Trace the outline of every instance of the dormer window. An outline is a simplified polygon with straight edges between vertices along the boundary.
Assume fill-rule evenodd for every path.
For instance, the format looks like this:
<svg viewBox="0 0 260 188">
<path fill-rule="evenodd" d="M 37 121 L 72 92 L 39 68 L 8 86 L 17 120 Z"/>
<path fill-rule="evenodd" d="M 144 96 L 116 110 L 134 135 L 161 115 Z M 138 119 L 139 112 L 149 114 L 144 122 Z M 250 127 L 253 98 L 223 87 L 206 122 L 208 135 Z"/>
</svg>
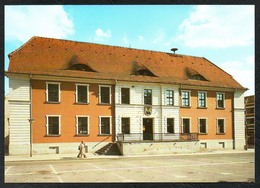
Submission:
<svg viewBox="0 0 260 188">
<path fill-rule="evenodd" d="M 193 75 L 193 76 L 189 78 L 195 80 L 207 81 L 204 77 L 198 74 L 195 74 L 197 75 Z"/>
<path fill-rule="evenodd" d="M 188 79 L 196 80 L 205 81 L 209 81 L 207 79 L 200 74 L 195 70 L 187 67 L 186 69 L 185 67 L 185 71 L 187 78 L 188 76 Z"/>
<path fill-rule="evenodd" d="M 136 62 L 132 62 L 132 68 L 131 75 L 135 75 L 148 76 L 157 77 L 156 75 L 151 72 L 153 71 L 151 71 L 146 67 L 143 65 Z"/>
<path fill-rule="evenodd" d="M 154 76 L 152 77 L 156 76 L 150 71 L 145 69 L 142 69 L 137 71 L 138 74 L 136 75 L 149 76 Z"/>
<path fill-rule="evenodd" d="M 84 58 L 76 55 L 72 55 L 68 61 L 67 68 L 67 70 L 76 70 L 80 71 L 93 72 L 98 72 L 96 71 L 88 65 Z"/>
<path fill-rule="evenodd" d="M 70 70 L 76 70 L 90 72 L 97 72 L 95 71 L 87 65 L 85 64 L 75 64 L 73 65 L 67 69 Z"/>
</svg>

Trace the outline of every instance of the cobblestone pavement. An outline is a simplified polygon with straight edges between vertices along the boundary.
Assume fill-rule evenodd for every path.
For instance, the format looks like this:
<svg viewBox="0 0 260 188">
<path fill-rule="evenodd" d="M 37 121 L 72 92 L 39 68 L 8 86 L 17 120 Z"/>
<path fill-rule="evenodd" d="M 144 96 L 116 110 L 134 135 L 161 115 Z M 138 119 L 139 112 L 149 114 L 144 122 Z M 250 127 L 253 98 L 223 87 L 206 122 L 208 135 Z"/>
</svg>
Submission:
<svg viewBox="0 0 260 188">
<path fill-rule="evenodd" d="M 254 182 L 254 153 L 231 153 L 227 154 L 197 155 L 156 156 L 152 157 L 126 158 L 110 158 L 88 159 L 70 159 L 43 161 L 23 161 L 17 162 L 13 161 L 5 162 L 5 183 L 44 182 L 42 183 L 58 182 L 77 182 L 93 183 L 102 182 L 184 182 Z"/>
</svg>

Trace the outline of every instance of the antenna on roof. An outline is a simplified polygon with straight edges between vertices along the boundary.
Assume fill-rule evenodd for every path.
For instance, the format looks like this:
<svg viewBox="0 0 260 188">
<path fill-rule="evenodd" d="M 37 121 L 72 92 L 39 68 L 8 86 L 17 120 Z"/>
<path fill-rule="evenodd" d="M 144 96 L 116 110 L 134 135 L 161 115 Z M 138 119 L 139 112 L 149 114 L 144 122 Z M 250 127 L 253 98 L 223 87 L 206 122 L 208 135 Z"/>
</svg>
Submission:
<svg viewBox="0 0 260 188">
<path fill-rule="evenodd" d="M 178 49 L 179 48 L 172 48 L 171 51 L 173 51 L 174 55 L 175 53 Z"/>
</svg>

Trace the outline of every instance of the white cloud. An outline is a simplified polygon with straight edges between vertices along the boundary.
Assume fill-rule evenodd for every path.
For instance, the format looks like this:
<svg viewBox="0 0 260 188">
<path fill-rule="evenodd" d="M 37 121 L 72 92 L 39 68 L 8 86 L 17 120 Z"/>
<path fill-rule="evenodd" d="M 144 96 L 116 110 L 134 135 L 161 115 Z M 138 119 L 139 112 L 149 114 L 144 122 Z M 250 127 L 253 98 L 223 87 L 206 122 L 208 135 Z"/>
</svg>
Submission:
<svg viewBox="0 0 260 188">
<path fill-rule="evenodd" d="M 38 6 L 5 6 L 5 36 L 7 40 L 13 40 L 11 39 L 22 41 L 20 42 L 25 42 L 33 36 L 41 36 L 55 38 L 65 38 L 69 35 L 74 34 L 74 29 L 73 22 L 63 7 L 58 5 L 42 6 L 36 5 Z"/>
<path fill-rule="evenodd" d="M 144 37 L 140 35 L 139 34 L 138 39 L 139 41 L 143 41 L 144 39 Z"/>
<path fill-rule="evenodd" d="M 108 30 L 106 32 L 99 28 L 98 28 L 95 33 L 96 33 L 96 36 L 101 38 L 105 37 L 103 38 L 110 38 L 111 36 L 111 32 L 112 31 Z"/>
<path fill-rule="evenodd" d="M 200 5 L 199 6 L 195 6 L 193 11 L 190 15 L 189 18 L 185 19 L 179 27 L 179 34 L 176 36 L 175 41 L 183 42 L 185 46 L 192 47 L 202 47 L 221 48 L 225 48 L 233 46 L 243 46 L 252 45 L 254 42 L 254 5 Z"/>
<path fill-rule="evenodd" d="M 249 89 L 246 93 L 246 95 L 253 95 L 255 90 L 254 83 L 255 83 L 254 72 L 254 56 L 249 56 L 243 61 L 231 61 L 225 62 L 220 65 L 220 67 L 228 73 L 233 76 L 233 78 L 237 81 L 243 86 Z"/>
<path fill-rule="evenodd" d="M 255 62 L 254 56 L 250 56 L 246 58 L 246 63 L 249 65 L 254 66 Z"/>
</svg>

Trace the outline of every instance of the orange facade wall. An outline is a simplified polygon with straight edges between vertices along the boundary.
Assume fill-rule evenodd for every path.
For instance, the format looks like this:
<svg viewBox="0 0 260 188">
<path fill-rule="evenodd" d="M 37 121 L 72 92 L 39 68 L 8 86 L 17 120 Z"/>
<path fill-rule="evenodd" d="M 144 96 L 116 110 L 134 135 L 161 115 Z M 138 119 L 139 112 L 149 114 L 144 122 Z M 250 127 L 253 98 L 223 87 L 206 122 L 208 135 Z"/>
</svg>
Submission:
<svg viewBox="0 0 260 188">
<path fill-rule="evenodd" d="M 109 142 L 113 141 L 114 135 L 114 104 L 114 100 L 111 96 L 111 103 L 107 105 L 99 104 L 99 84 L 89 84 L 89 104 L 76 104 L 75 94 L 76 90 L 76 83 L 70 82 L 65 82 L 55 81 L 61 83 L 60 88 L 61 93 L 60 96 L 60 103 L 56 104 L 46 103 L 46 81 L 32 80 L 32 117 L 34 121 L 32 125 L 33 127 L 33 143 L 38 143 L 79 142 L 83 140 L 86 142 Z M 61 115 L 61 127 L 60 136 L 47 136 L 46 123 L 46 115 Z M 89 116 L 89 135 L 80 136 L 76 134 L 76 115 L 84 115 Z M 112 135 L 99 135 L 99 116 L 111 116 L 112 125 L 111 126 Z M 114 85 L 111 88 L 111 95 L 114 96 Z"/>
<path fill-rule="evenodd" d="M 216 91 L 205 91 L 203 90 L 203 92 L 207 92 L 207 108 L 198 108 L 198 91 L 202 91 L 202 90 L 181 89 L 180 94 L 181 97 L 181 93 L 182 90 L 191 91 L 191 107 L 180 107 L 180 121 L 184 118 L 190 118 L 191 120 L 191 132 L 193 133 L 197 133 L 199 132 L 198 123 L 198 118 L 207 118 L 208 127 L 208 131 L 207 134 L 199 134 L 198 140 L 208 139 L 233 139 L 233 112 L 232 105 L 233 97 L 233 93 L 229 92 L 220 92 L 225 94 L 225 108 L 223 109 L 217 109 L 216 106 Z M 217 134 L 217 118 L 224 118 L 225 120 L 226 131 L 225 134 Z M 181 102 L 181 98 L 180 99 L 180 104 Z M 180 122 L 181 126 L 182 122 Z"/>
</svg>

